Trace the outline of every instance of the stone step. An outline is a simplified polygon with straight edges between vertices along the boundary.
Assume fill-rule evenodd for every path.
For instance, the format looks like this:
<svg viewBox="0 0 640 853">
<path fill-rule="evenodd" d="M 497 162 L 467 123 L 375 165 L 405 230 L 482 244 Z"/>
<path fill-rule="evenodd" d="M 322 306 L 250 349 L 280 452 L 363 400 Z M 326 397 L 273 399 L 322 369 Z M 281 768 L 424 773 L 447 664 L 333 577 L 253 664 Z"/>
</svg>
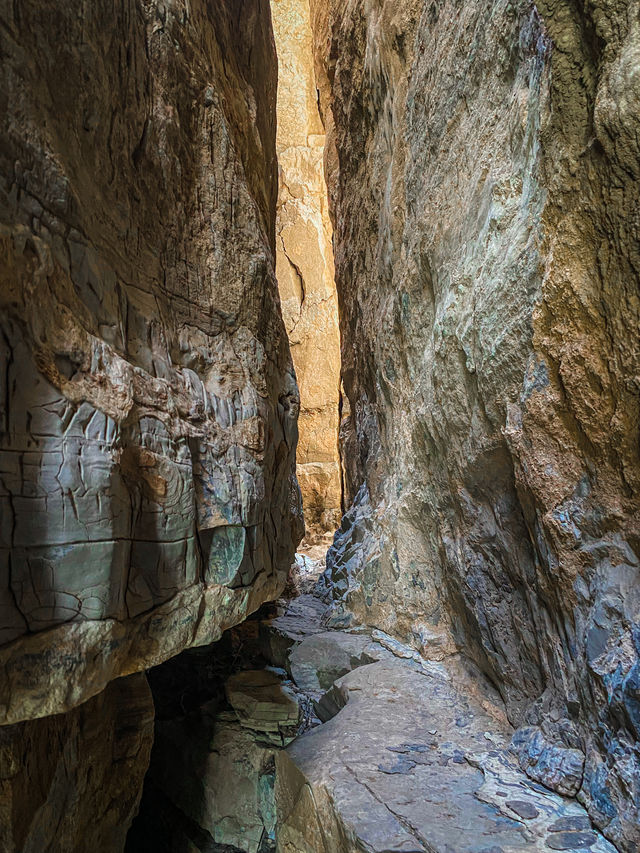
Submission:
<svg viewBox="0 0 640 853">
<path fill-rule="evenodd" d="M 279 602 L 277 615 L 262 621 L 259 628 L 260 644 L 263 656 L 274 665 L 282 667 L 287 666 L 289 653 L 292 648 L 310 635 L 324 632 L 323 619 L 328 609 L 327 605 L 311 594 L 304 594 L 289 602 Z"/>
<path fill-rule="evenodd" d="M 336 680 L 359 666 L 366 665 L 391 656 L 389 652 L 377 643 L 373 643 L 367 634 L 354 634 L 341 631 L 328 631 L 310 636 L 290 649 L 289 658 L 289 668 L 292 678 L 298 687 L 305 691 L 324 691 L 330 689 Z"/>
<path fill-rule="evenodd" d="M 300 716 L 300 707 L 292 690 L 275 673 L 268 670 L 246 670 L 231 676 L 224 685 L 227 700 L 233 709 L 241 725 L 279 746 L 289 743 L 297 733 Z"/>
</svg>

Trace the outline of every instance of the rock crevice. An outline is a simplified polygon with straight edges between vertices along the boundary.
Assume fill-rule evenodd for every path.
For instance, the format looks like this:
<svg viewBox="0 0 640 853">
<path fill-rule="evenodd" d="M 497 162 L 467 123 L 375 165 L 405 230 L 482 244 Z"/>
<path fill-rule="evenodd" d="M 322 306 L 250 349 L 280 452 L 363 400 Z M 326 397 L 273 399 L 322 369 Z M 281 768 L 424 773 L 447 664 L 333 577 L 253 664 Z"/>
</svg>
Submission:
<svg viewBox="0 0 640 853">
<path fill-rule="evenodd" d="M 306 529 L 305 546 L 328 543 L 341 515 L 341 475 L 338 451 L 340 360 L 340 344 L 332 246 L 332 236 L 323 166 L 325 135 L 318 109 L 313 57 L 313 37 L 307 0 L 272 0 L 272 13 L 279 65 L 277 150 L 279 165 L 279 191 L 276 222 L 277 243 L 276 268 L 283 313 L 300 391 L 299 439 L 297 457 L 297 475 L 302 493 Z"/>
</svg>

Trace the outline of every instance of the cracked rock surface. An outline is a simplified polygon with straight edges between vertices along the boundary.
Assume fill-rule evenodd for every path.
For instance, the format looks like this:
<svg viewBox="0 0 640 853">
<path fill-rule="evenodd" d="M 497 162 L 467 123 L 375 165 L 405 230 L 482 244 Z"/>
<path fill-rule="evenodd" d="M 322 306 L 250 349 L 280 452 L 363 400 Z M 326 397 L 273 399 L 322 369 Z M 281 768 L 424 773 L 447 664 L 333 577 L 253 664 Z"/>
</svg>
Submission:
<svg viewBox="0 0 640 853">
<path fill-rule="evenodd" d="M 640 669 L 640 454 L 638 402 L 640 302 L 637 221 L 640 166 L 638 131 L 640 33 L 637 2 L 614 0 L 466 3 L 424 0 L 311 0 L 320 102 L 327 132 L 327 169 L 342 340 L 342 378 L 350 409 L 341 436 L 348 510 L 329 562 L 340 577 L 338 596 L 344 617 L 383 630 L 422 653 L 449 655 L 456 646 L 471 656 L 499 689 L 512 724 L 541 730 L 543 741 L 519 753 L 532 776 L 559 785 L 558 762 L 572 756 L 570 774 L 595 823 L 626 853 L 640 849 L 639 673 Z"/>
<path fill-rule="evenodd" d="M 601 853 L 614 853 L 615 848 L 593 829 L 584 808 L 529 780 L 509 750 L 509 728 L 478 700 L 464 693 L 453 682 L 461 677 L 443 667 L 427 670 L 399 658 L 359 667 L 335 683 L 345 703 L 334 718 L 307 733 L 276 757 L 276 794 L 278 801 L 280 851 L 310 853 L 359 850 L 443 853 L 491 853 L 559 849 L 587 849 Z"/>
<path fill-rule="evenodd" d="M 276 63 L 267 0 L 172 2 L 79 2 L 55 8 L 30 0 L 0 9 L 3 76 L 0 147 L 0 722 L 13 722 L 67 710 L 102 690 L 110 679 L 159 663 L 189 645 L 208 643 L 281 589 L 302 530 L 294 469 L 299 399 L 274 276 L 276 183 L 275 132 Z"/>
<path fill-rule="evenodd" d="M 313 697 L 318 714 L 325 722 L 310 729 L 284 750 L 275 752 L 275 796 L 277 820 L 277 850 L 281 853 L 346 853 L 353 851 L 420 853 L 512 853 L 519 851 L 590 850 L 599 853 L 615 853 L 615 849 L 593 826 L 583 806 L 527 778 L 510 746 L 512 731 L 498 695 L 477 676 L 469 662 L 454 656 L 444 663 L 425 660 L 397 642 L 392 651 L 363 632 L 310 633 L 300 640 L 300 627 L 308 617 L 300 611 L 297 629 L 291 623 L 290 634 L 296 638 L 289 654 L 289 669 L 296 685 Z M 342 659 L 335 649 L 352 651 L 343 676 L 332 680 L 331 688 L 318 698 L 317 686 L 328 686 L 327 657 L 338 667 Z M 321 647 L 331 642 L 335 650 L 328 655 Z"/>
</svg>

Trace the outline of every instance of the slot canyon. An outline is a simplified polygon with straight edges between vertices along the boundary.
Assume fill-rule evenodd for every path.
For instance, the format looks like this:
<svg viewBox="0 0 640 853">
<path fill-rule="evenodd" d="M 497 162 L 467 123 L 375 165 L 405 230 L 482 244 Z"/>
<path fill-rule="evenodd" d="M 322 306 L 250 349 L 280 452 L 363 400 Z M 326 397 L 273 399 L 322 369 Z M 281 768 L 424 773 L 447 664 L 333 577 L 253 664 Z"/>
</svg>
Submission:
<svg viewBox="0 0 640 853">
<path fill-rule="evenodd" d="M 640 0 L 321 0 L 3 0 L 0 4 L 0 679 L 0 853 L 640 853 Z"/>
</svg>

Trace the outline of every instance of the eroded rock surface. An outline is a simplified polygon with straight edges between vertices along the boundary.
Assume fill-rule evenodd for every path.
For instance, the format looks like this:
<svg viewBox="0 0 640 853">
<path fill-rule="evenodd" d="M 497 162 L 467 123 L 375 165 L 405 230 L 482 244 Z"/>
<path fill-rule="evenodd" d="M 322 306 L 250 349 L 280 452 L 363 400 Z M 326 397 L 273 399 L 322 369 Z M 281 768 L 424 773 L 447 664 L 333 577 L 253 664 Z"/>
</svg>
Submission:
<svg viewBox="0 0 640 853">
<path fill-rule="evenodd" d="M 278 56 L 277 147 L 279 166 L 276 249 L 278 286 L 300 392 L 299 442 L 297 456 L 297 474 L 303 497 L 307 543 L 319 542 L 338 526 L 341 513 L 341 480 L 338 450 L 340 351 L 336 291 L 333 274 L 332 236 L 323 166 L 325 135 L 318 108 L 313 58 L 312 34 L 308 0 L 272 0 L 271 7 Z"/>
<path fill-rule="evenodd" d="M 261 622 L 259 629 L 230 632 L 242 636 L 245 653 L 251 645 L 267 650 L 260 637 L 275 631 L 291 640 L 283 664 L 292 681 L 291 690 L 302 706 L 310 699 L 314 710 L 292 745 L 271 752 L 271 808 L 261 808 L 266 815 L 275 816 L 275 831 L 265 822 L 262 837 L 272 836 L 278 853 L 345 853 L 356 850 L 443 853 L 512 853 L 522 850 L 590 849 L 602 853 L 614 853 L 614 847 L 594 830 L 584 807 L 529 779 L 518 764 L 513 733 L 498 693 L 467 658 L 452 654 L 444 661 L 424 659 L 415 650 L 377 629 L 370 632 L 361 628 L 317 632 L 308 599 L 286 605 L 286 626 L 281 616 Z M 241 784 L 255 815 L 259 786 L 253 784 L 244 789 Z M 229 678 L 227 684 L 255 680 L 255 670 Z M 248 760 L 229 770 L 229 777 L 247 772 Z M 262 674 L 275 684 L 276 670 L 272 667 Z M 259 719 L 255 732 L 256 744 L 264 740 Z M 321 624 L 330 619 L 331 608 L 324 608 Z M 568 784 L 572 776 L 567 767 L 562 779 Z"/>
<path fill-rule="evenodd" d="M 454 639 L 498 685 L 513 724 L 540 727 L 547 743 L 585 755 L 578 793 L 605 834 L 629 853 L 640 846 L 639 660 L 640 644 L 638 376 L 640 372 L 637 213 L 639 196 L 637 4 L 629 2 L 468 3 L 379 0 L 312 1 L 317 77 L 327 132 L 327 161 L 342 339 L 342 375 L 350 411 L 344 435 L 347 498 L 361 497 L 336 543 L 342 597 L 357 620 L 379 628 L 428 654 L 435 646 L 448 655 Z"/>
<path fill-rule="evenodd" d="M 529 781 L 507 749 L 509 726 L 490 699 L 470 693 L 461 672 L 437 665 L 426 668 L 398 659 L 359 667 L 335 683 L 343 698 L 342 707 L 334 718 L 302 736 L 287 749 L 276 754 L 276 798 L 278 818 L 278 850 L 287 853 L 339 853 L 363 849 L 383 853 L 391 850 L 406 853 L 510 853 L 556 849 L 587 849 L 600 853 L 614 853 L 614 847 L 593 829 L 583 807 Z"/>
<path fill-rule="evenodd" d="M 113 681 L 104 692 L 68 713 L 0 728 L 0 852 L 7 853 L 88 853 L 95 851 L 118 851 L 123 849 L 128 828 L 137 811 L 152 744 L 154 708 L 150 690 L 143 673 Z"/>
<path fill-rule="evenodd" d="M 274 278 L 276 182 L 275 131 L 276 64 L 267 0 L 132 3 L 117 6 L 106 2 L 80 2 L 53 8 L 34 1 L 2 7 L 0 33 L 3 73 L 0 143 L 0 400 L 0 668 L 0 721 L 11 722 L 66 710 L 102 690 L 110 679 L 160 662 L 190 645 L 207 643 L 281 589 L 300 533 L 299 495 L 294 475 L 298 395 Z"/>
</svg>

